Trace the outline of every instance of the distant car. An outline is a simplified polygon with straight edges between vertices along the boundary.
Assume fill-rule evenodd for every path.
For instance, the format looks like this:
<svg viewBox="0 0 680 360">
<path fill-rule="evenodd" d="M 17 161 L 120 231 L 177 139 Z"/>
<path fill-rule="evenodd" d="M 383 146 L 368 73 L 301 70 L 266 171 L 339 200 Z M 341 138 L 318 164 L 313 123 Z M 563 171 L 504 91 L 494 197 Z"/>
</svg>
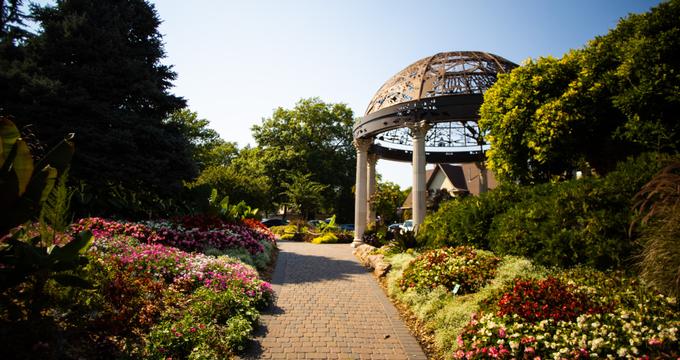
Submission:
<svg viewBox="0 0 680 360">
<path fill-rule="evenodd" d="M 411 218 L 410 220 L 406 220 L 401 226 L 401 230 L 402 229 L 406 231 L 412 231 L 414 230 L 414 226 L 413 221 Z"/>
<path fill-rule="evenodd" d="M 394 239 L 396 233 L 400 232 L 401 230 L 402 223 L 393 223 L 395 224 L 391 224 L 387 227 L 386 240 L 390 240 Z"/>
<path fill-rule="evenodd" d="M 262 222 L 264 225 L 268 227 L 279 226 L 287 225 L 289 221 L 285 220 L 279 219 L 272 218 L 274 219 L 264 219 Z"/>
<path fill-rule="evenodd" d="M 403 223 L 393 223 L 395 224 L 390 224 L 387 228 L 388 231 L 391 232 L 395 232 L 400 230 Z"/>
<path fill-rule="evenodd" d="M 355 229 L 354 224 L 341 224 L 337 226 L 342 230 L 347 231 L 354 231 Z"/>
</svg>

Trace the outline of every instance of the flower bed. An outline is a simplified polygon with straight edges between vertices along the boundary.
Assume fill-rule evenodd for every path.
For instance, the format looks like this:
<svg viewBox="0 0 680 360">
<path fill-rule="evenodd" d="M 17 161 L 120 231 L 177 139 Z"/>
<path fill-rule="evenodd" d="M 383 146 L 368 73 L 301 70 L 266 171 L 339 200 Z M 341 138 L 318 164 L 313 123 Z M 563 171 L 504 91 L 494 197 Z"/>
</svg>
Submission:
<svg viewBox="0 0 680 360">
<path fill-rule="evenodd" d="M 403 287 L 409 269 L 429 256 L 400 253 L 386 256 L 393 268 L 387 275 L 387 287 L 389 295 L 405 305 L 413 316 L 418 319 L 416 333 L 429 335 L 423 337 L 434 358 L 458 358 L 473 359 L 496 358 L 539 359 L 612 358 L 678 358 L 680 351 L 679 335 L 680 315 L 676 299 L 657 294 L 644 287 L 634 279 L 620 273 L 606 273 L 588 268 L 579 268 L 568 270 L 549 270 L 532 265 L 528 259 L 504 256 L 496 269 L 493 277 L 478 289 L 465 294 L 454 294 L 444 286 Z M 442 274 L 431 269 L 444 262 L 431 261 L 421 264 L 430 278 L 428 285 L 435 282 L 434 277 Z M 431 253 L 434 260 L 445 251 L 441 249 Z"/>
<path fill-rule="evenodd" d="M 273 300 L 274 294 L 270 284 L 260 279 L 258 272 L 250 263 L 264 269 L 269 264 L 276 245 L 273 237 L 254 220 L 241 223 L 224 223 L 192 216 L 181 220 L 164 220 L 140 223 L 114 221 L 101 218 L 88 218 L 71 225 L 69 233 L 61 235 L 69 239 L 76 231 L 91 230 L 95 238 L 78 269 L 59 275 L 86 288 L 66 286 L 49 278 L 45 284 L 39 316 L 31 316 L 32 294 L 30 283 L 5 289 L 0 294 L 1 304 L 17 303 L 0 315 L 0 341 L 13 344 L 12 355 L 18 358 L 100 358 L 104 353 L 107 358 L 231 358 L 242 349 L 250 337 L 261 310 Z M 185 228 L 192 221 L 200 227 Z"/>
<path fill-rule="evenodd" d="M 585 269 L 577 269 L 559 273 L 560 279 L 551 277 L 539 280 L 515 280 L 514 284 L 507 287 L 498 302 L 478 318 L 476 314 L 458 338 L 459 348 L 456 352 L 456 358 L 473 358 L 488 357 L 511 358 L 531 357 L 554 358 L 677 358 L 680 353 L 679 339 L 680 315 L 675 309 L 677 300 L 649 292 L 634 281 L 620 274 L 607 274 Z"/>
<path fill-rule="evenodd" d="M 400 281 L 400 287 L 404 290 L 409 288 L 424 289 L 431 289 L 441 286 L 460 294 L 473 292 L 486 284 L 495 274 L 500 259 L 489 252 L 464 246 L 429 250 L 418 257 L 406 268 Z"/>
<path fill-rule="evenodd" d="M 253 256 L 263 253 L 268 245 L 275 245 L 275 236 L 257 221 L 250 219 L 242 223 L 226 223 L 217 218 L 206 216 L 190 216 L 170 220 L 148 221 L 144 223 L 134 223 L 114 221 L 98 218 L 90 218 L 82 219 L 70 228 L 75 232 L 90 229 L 97 238 L 125 235 L 134 238 L 143 243 L 156 243 L 175 247 L 188 252 L 203 252 L 209 249 L 221 251 L 236 249 L 245 249 Z"/>
<path fill-rule="evenodd" d="M 555 321 L 574 321 L 579 315 L 586 314 L 603 313 L 606 307 L 596 305 L 589 299 L 589 295 L 580 291 L 573 285 L 565 284 L 556 278 L 550 276 L 545 279 L 515 279 L 514 286 L 503 294 L 497 304 L 499 316 L 511 315 L 516 314 L 526 321 L 532 322 L 551 319 Z"/>
<path fill-rule="evenodd" d="M 270 284 L 259 279 L 257 271 L 253 268 L 229 257 L 215 257 L 194 253 L 190 253 L 165 245 L 140 243 L 137 239 L 122 235 L 108 237 L 98 237 L 89 251 L 91 263 L 88 267 L 101 297 L 89 301 L 88 309 L 97 315 L 93 322 L 100 324 L 100 331 L 126 338 L 131 345 L 128 355 L 135 357 L 185 358 L 189 356 L 224 356 L 235 353 L 244 346 L 259 315 L 258 310 L 271 302 L 274 295 Z M 130 338 L 140 334 L 140 338 Z"/>
</svg>

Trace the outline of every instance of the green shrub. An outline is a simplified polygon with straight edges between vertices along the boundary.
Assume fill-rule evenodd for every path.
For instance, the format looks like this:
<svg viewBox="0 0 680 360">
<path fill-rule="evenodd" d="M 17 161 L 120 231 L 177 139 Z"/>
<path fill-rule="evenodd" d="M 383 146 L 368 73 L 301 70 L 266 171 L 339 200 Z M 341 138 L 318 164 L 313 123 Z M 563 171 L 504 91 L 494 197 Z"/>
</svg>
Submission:
<svg viewBox="0 0 680 360">
<path fill-rule="evenodd" d="M 268 229 L 273 232 L 271 233 L 273 233 L 280 236 L 286 233 L 286 229 L 291 225 L 283 225 L 279 226 L 274 226 Z"/>
<path fill-rule="evenodd" d="M 484 193 L 479 196 L 469 196 L 455 199 L 442 203 L 438 211 L 426 217 L 418 232 L 418 243 L 426 247 L 433 248 L 445 246 L 451 246 L 468 245 L 488 250 L 487 234 L 494 217 L 504 212 L 522 199 L 525 194 L 524 188 L 513 184 L 506 184 L 491 191 Z"/>
<path fill-rule="evenodd" d="M 264 251 L 253 256 L 252 257 L 253 265 L 259 270 L 263 270 L 268 266 L 271 261 L 271 256 L 274 249 L 274 244 L 268 241 L 264 240 L 259 242 L 264 246 Z"/>
<path fill-rule="evenodd" d="M 400 230 L 395 233 L 394 238 L 392 242 L 394 246 L 402 251 L 404 251 L 418 247 L 415 231 L 408 231 Z"/>
<path fill-rule="evenodd" d="M 146 350 L 149 357 L 161 359 L 172 358 L 197 358 L 219 359 L 242 350 L 253 329 L 252 324 L 260 317 L 255 304 L 250 297 L 237 293 L 230 289 L 216 291 L 206 288 L 200 288 L 191 297 L 191 301 L 185 313 L 178 318 L 174 318 L 175 313 L 170 313 L 165 320 L 152 328 L 148 338 Z"/>
<path fill-rule="evenodd" d="M 495 276 L 497 265 L 501 260 L 489 252 L 464 246 L 459 247 L 430 250 L 417 257 L 404 271 L 400 284 L 401 289 L 405 291 L 409 288 L 422 289 L 432 289 L 442 285 L 458 294 L 474 292 L 485 285 L 489 280 Z"/>
<path fill-rule="evenodd" d="M 329 232 L 317 237 L 312 240 L 312 243 L 317 244 L 329 244 L 336 243 L 338 242 L 338 238 L 334 233 L 330 232 Z"/>
<path fill-rule="evenodd" d="M 618 195 L 616 188 L 606 188 L 603 179 L 592 179 L 573 180 L 548 186 L 552 187 L 552 192 L 546 195 L 531 197 L 529 201 L 521 202 L 505 213 L 495 218 L 490 231 L 489 237 L 492 250 L 497 253 L 527 256 L 544 265 L 559 266 L 572 266 L 578 264 L 586 264 L 600 268 L 605 268 L 622 265 L 632 251 L 632 244 L 627 238 L 626 231 L 630 216 L 630 201 Z"/>
<path fill-rule="evenodd" d="M 580 264 L 586 264 L 601 269 L 619 267 L 629 262 L 636 248 L 627 231 L 633 213 L 631 209 L 633 194 L 665 163 L 669 160 L 668 156 L 646 154 L 639 157 L 620 164 L 618 168 L 603 178 L 589 178 L 535 186 L 528 188 L 525 198 L 503 214 L 499 214 L 494 218 L 488 235 L 490 248 L 498 254 L 509 254 L 529 257 L 543 265 L 568 267 Z"/>
</svg>

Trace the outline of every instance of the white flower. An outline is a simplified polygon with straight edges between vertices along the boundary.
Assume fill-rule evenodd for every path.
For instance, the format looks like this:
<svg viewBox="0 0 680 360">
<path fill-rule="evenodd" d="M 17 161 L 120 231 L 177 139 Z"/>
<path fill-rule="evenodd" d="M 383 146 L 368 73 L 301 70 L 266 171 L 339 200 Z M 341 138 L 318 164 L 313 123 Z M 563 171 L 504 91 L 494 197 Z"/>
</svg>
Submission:
<svg viewBox="0 0 680 360">
<path fill-rule="evenodd" d="M 621 347 L 617 352 L 618 356 L 621 357 L 625 357 L 628 351 L 625 347 Z"/>
<path fill-rule="evenodd" d="M 590 346 L 591 351 L 595 351 L 596 350 L 600 347 L 603 342 L 604 344 L 604 339 L 602 338 L 597 338 L 591 341 L 591 348 Z"/>
</svg>

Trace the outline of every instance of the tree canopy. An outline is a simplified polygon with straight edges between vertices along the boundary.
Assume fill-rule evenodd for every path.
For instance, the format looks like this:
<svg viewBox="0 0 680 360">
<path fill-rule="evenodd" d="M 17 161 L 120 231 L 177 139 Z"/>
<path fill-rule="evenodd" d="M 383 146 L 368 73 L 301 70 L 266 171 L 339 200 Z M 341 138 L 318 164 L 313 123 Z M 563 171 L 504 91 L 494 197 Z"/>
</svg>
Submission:
<svg viewBox="0 0 680 360">
<path fill-rule="evenodd" d="M 312 173 L 304 174 L 294 172 L 288 175 L 290 179 L 282 184 L 283 190 L 282 194 L 286 200 L 286 205 L 297 211 L 302 215 L 304 219 L 308 219 L 310 214 L 313 214 L 321 205 L 323 200 L 322 193 L 327 186 L 311 180 Z"/>
<path fill-rule="evenodd" d="M 383 223 L 388 224 L 399 221 L 400 219 L 398 212 L 398 210 L 403 204 L 410 190 L 402 191 L 397 183 L 386 181 L 387 182 L 379 181 L 376 187 L 376 191 L 369 200 L 372 208 L 381 219 Z"/>
<path fill-rule="evenodd" d="M 264 152 L 258 148 L 245 147 L 239 150 L 236 156 L 225 163 L 213 163 L 204 169 L 195 181 L 191 183 L 189 187 L 206 186 L 217 190 L 219 199 L 228 196 L 230 200 L 235 202 L 244 201 L 249 205 L 266 211 L 275 209 L 270 198 L 272 183 L 270 178 L 266 175 L 265 163 L 261 161 Z"/>
<path fill-rule="evenodd" d="M 265 164 L 266 172 L 272 182 L 271 196 L 274 203 L 282 204 L 286 201 L 282 184 L 287 182 L 289 173 L 311 174 L 310 180 L 327 186 L 322 192 L 322 206 L 329 212 L 334 212 L 343 221 L 350 219 L 353 213 L 352 188 L 354 181 L 355 151 L 352 144 L 353 112 L 347 105 L 325 103 L 317 98 L 301 99 L 292 109 L 277 108 L 271 117 L 263 120 L 261 124 L 253 127 L 253 136 L 264 155 L 261 159 Z"/>
<path fill-rule="evenodd" d="M 488 153 L 489 165 L 501 179 L 526 183 L 544 182 L 552 179 L 570 176 L 571 171 L 581 167 L 592 168 L 601 173 L 609 172 L 618 161 L 630 155 L 650 150 L 655 151 L 677 152 L 680 148 L 680 125 L 675 114 L 680 113 L 680 65 L 677 60 L 680 50 L 680 1 L 675 0 L 658 5 L 647 14 L 633 15 L 620 21 L 617 27 L 604 36 L 598 37 L 579 50 L 572 50 L 559 59 L 548 57 L 530 61 L 506 75 L 500 75 L 495 85 L 486 92 L 481 110 L 480 128 L 488 133 L 487 138 L 492 145 Z"/>
<path fill-rule="evenodd" d="M 162 38 L 158 30 L 160 22 L 154 6 L 143 0 L 63 0 L 52 6 L 31 6 L 31 15 L 41 28 L 40 32 L 17 45 L 24 55 L 10 59 L 3 54 L 4 61 L 11 60 L 12 72 L 4 72 L 0 79 L 3 91 L 0 101 L 0 113 L 12 116 L 18 125 L 33 132 L 41 142 L 50 145 L 68 133 L 75 133 L 77 149 L 71 171 L 72 177 L 99 189 L 116 187 L 139 195 L 150 194 L 166 197 L 173 196 L 181 187 L 182 181 L 196 176 L 196 167 L 191 157 L 191 148 L 178 127 L 163 123 L 169 115 L 185 106 L 185 100 L 169 92 L 176 75 L 170 67 L 161 63 L 164 54 Z M 108 196 L 104 190 L 98 196 Z"/>
<path fill-rule="evenodd" d="M 201 171 L 213 165 L 227 165 L 238 155 L 238 149 L 236 143 L 224 141 L 215 130 L 209 127 L 210 122 L 206 119 L 199 119 L 198 114 L 187 108 L 183 108 L 174 112 L 167 118 L 165 123 L 177 127 L 185 138 L 189 143 L 192 157 Z"/>
</svg>

